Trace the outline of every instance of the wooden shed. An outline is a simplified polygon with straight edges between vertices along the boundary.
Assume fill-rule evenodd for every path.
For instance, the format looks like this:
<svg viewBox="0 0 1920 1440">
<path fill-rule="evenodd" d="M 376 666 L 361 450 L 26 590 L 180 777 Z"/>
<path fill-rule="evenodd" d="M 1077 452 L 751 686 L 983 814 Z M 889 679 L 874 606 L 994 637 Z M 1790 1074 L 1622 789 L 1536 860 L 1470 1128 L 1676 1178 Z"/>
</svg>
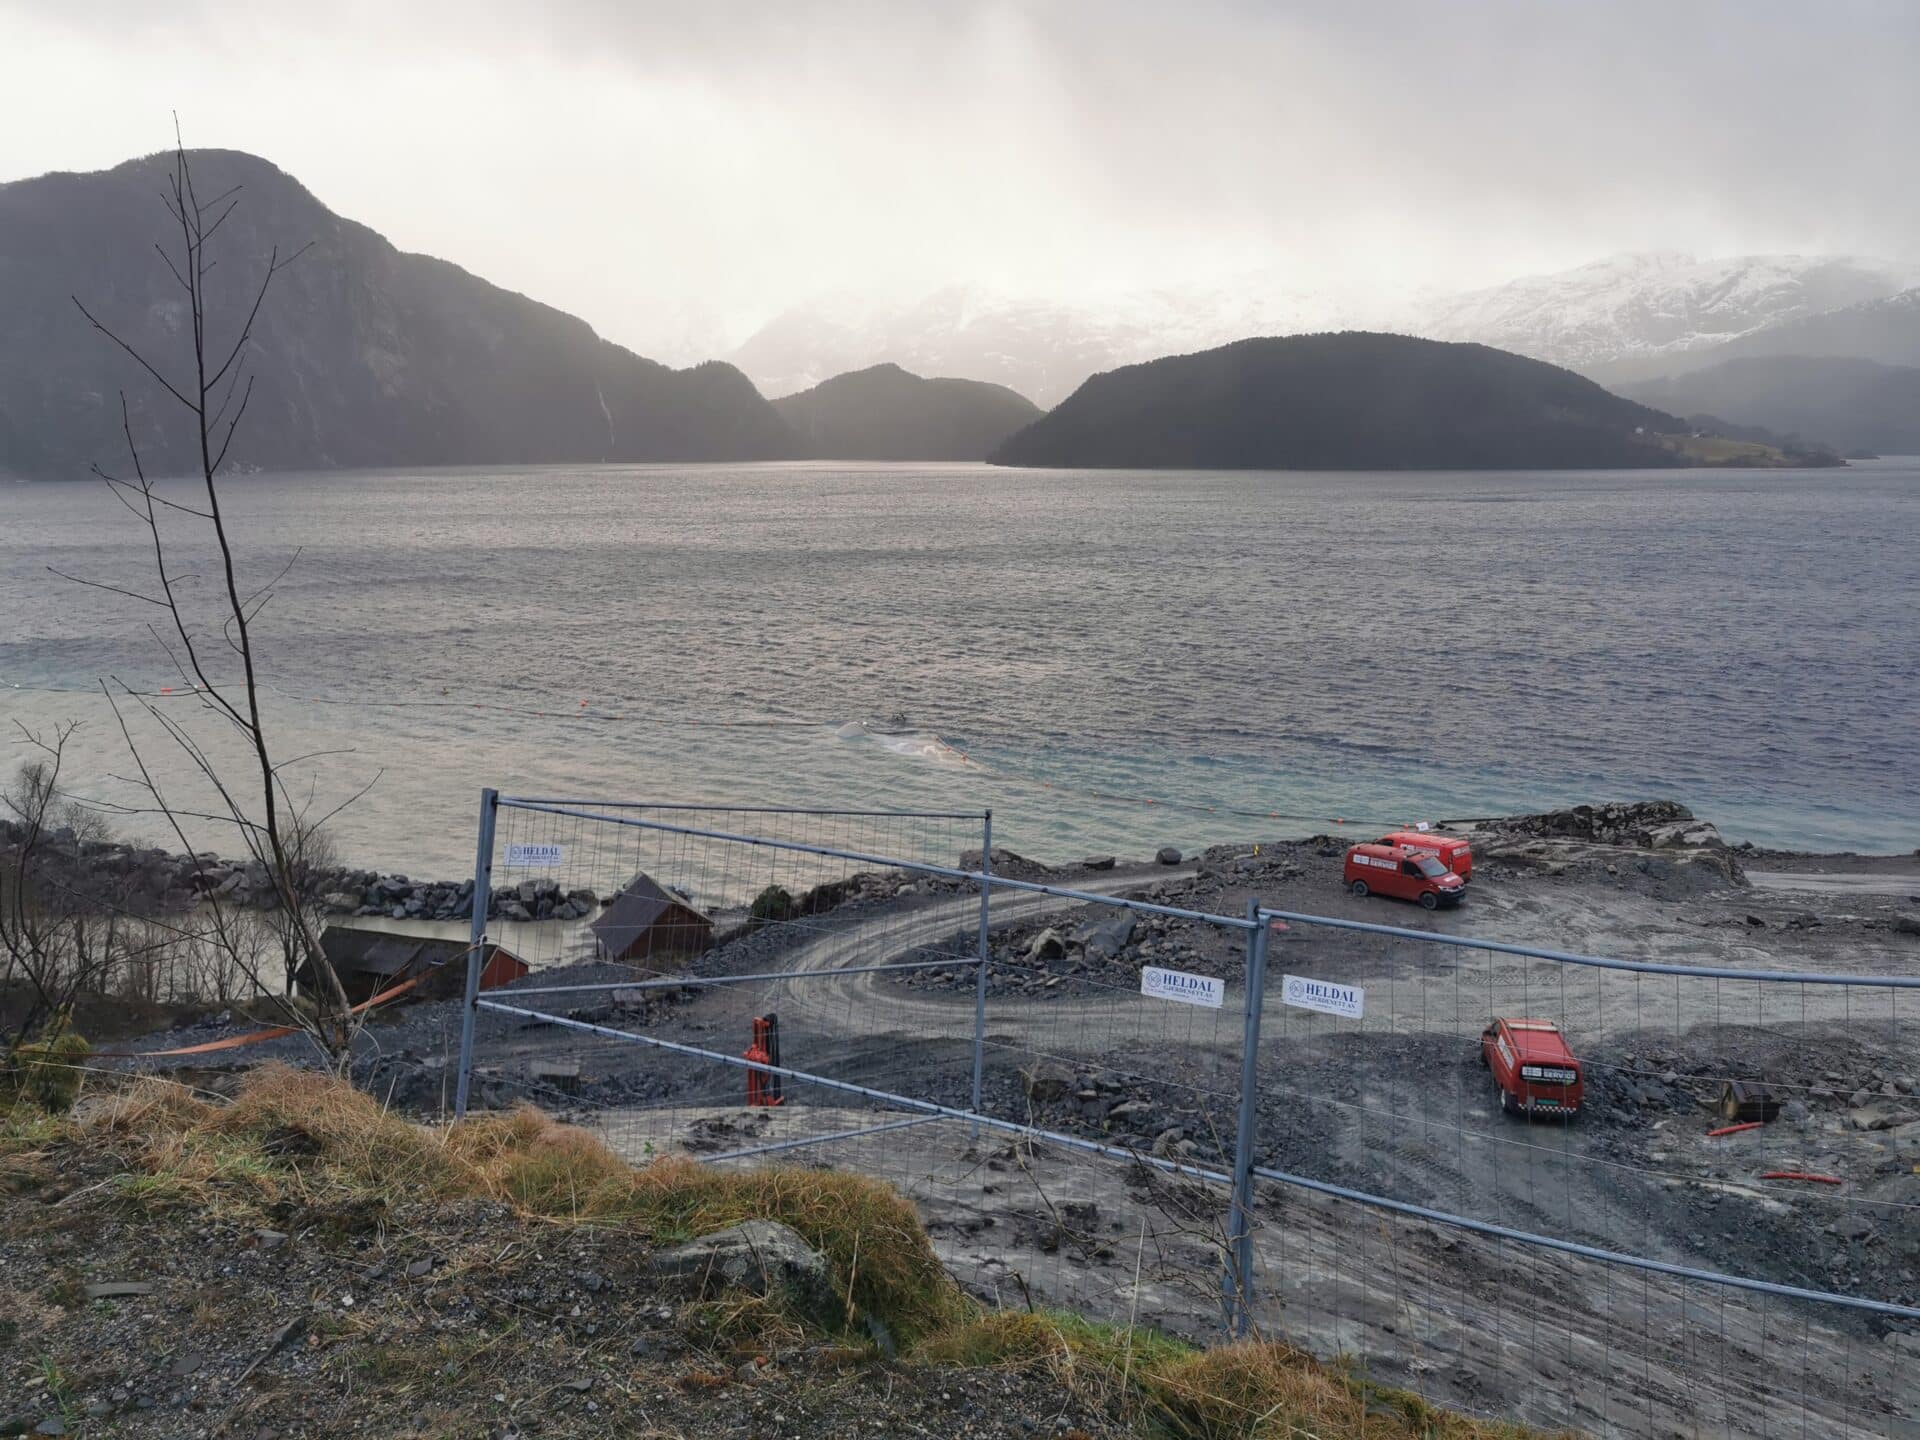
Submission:
<svg viewBox="0 0 1920 1440">
<path fill-rule="evenodd" d="M 449 999 L 465 992 L 467 940 L 430 937 L 335 924 L 328 926 L 321 936 L 321 946 L 340 979 L 350 1002 L 356 1005 L 408 979 L 417 979 L 412 996 Z M 480 989 L 489 990 L 527 975 L 531 967 L 503 946 L 490 942 L 485 947 Z M 304 992 L 314 993 L 317 980 L 310 963 L 301 965 L 294 978 Z"/>
<path fill-rule="evenodd" d="M 681 896 L 666 890 L 645 874 L 637 875 L 591 925 L 600 957 L 648 967 L 703 952 L 712 946 L 713 922 Z"/>
</svg>

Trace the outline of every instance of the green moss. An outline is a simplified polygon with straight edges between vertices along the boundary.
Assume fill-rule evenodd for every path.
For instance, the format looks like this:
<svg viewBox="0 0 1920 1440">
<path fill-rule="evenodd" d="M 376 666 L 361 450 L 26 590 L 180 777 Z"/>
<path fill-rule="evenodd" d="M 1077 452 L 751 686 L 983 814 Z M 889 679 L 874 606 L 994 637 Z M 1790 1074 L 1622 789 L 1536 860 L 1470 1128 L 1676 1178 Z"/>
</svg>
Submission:
<svg viewBox="0 0 1920 1440">
<path fill-rule="evenodd" d="M 18 1044 L 0 1065 L 0 1091 L 10 1090 L 15 1100 L 26 1100 L 50 1113 L 64 1113 L 71 1109 L 80 1092 L 83 1075 L 82 1061 L 89 1051 L 88 1043 L 62 1020 L 38 1040 Z"/>
</svg>

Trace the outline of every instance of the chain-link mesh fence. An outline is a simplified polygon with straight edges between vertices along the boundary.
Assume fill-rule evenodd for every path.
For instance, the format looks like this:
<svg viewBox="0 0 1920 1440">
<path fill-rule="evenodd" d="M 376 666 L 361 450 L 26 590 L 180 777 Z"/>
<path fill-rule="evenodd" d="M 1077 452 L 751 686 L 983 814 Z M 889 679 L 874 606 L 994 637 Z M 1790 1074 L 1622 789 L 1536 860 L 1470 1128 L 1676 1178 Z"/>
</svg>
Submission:
<svg viewBox="0 0 1920 1440">
<path fill-rule="evenodd" d="M 1907 1434 L 1919 1399 L 1920 1109 L 1904 1076 L 1914 981 L 1865 975 L 1792 975 L 1606 959 L 1252 907 L 1238 917 L 1183 908 L 1179 868 L 1090 870 L 1069 887 L 993 844 L 989 816 L 674 807 L 512 799 L 489 803 L 481 848 L 486 937 L 528 968 L 496 970 L 471 1007 L 470 1094 L 477 1105 L 531 1101 L 596 1131 L 634 1162 L 679 1152 L 720 1164 L 831 1165 L 887 1179 L 917 1204 L 942 1259 L 989 1304 L 1060 1306 L 1202 1338 L 1229 1331 L 1284 1338 L 1454 1407 L 1613 1434 Z M 1506 1080 L 1497 1050 L 1549 1024 L 1580 1075 L 1579 1103 L 1550 1108 L 1543 1085 Z"/>
</svg>

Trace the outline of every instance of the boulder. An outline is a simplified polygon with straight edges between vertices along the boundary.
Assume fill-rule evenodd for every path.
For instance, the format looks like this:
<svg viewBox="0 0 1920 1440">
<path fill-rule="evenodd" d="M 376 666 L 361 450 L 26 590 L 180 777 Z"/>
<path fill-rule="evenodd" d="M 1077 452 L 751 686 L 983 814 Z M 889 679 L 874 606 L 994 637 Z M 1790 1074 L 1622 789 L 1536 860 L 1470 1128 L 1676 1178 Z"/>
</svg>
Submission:
<svg viewBox="0 0 1920 1440">
<path fill-rule="evenodd" d="M 1116 858 L 1113 854 L 1084 858 L 1081 863 L 1084 869 L 1096 871 L 1103 871 L 1115 868 Z"/>
<path fill-rule="evenodd" d="M 1025 953 L 1026 960 L 1031 963 L 1058 959 L 1065 955 L 1067 947 L 1064 939 L 1056 929 L 1046 928 L 1035 936 L 1029 944 Z"/>
<path fill-rule="evenodd" d="M 1136 918 L 1132 912 L 1121 912 L 1108 919 L 1087 926 L 1081 933 L 1082 944 L 1088 954 L 1112 960 L 1120 955 L 1133 938 L 1136 926 Z"/>
<path fill-rule="evenodd" d="M 1849 1214 L 1836 1221 L 1832 1228 L 1834 1234 L 1845 1240 L 1865 1241 L 1873 1237 L 1874 1227 L 1864 1216 Z"/>
<path fill-rule="evenodd" d="M 1684 848 L 1724 848 L 1725 842 L 1713 824 L 1695 820 L 1688 820 L 1650 826 L 1645 833 L 1646 848 L 1657 849 Z"/>
<path fill-rule="evenodd" d="M 529 1065 L 529 1079 L 536 1086 L 566 1094 L 577 1093 L 580 1085 L 580 1064 L 577 1059 L 563 1058 L 535 1059 Z"/>
<path fill-rule="evenodd" d="M 1075 1076 L 1071 1069 L 1055 1062 L 1039 1061 L 1021 1071 L 1022 1086 L 1027 1098 L 1038 1103 L 1048 1103 L 1064 1099 L 1075 1089 Z"/>
<path fill-rule="evenodd" d="M 1859 1131 L 1881 1131 L 1891 1129 L 1901 1124 L 1910 1117 L 1890 1105 L 1878 1103 L 1869 1103 L 1856 1106 L 1848 1112 L 1847 1121 L 1850 1128 Z"/>
<path fill-rule="evenodd" d="M 842 1329 L 848 1317 L 827 1261 L 790 1227 L 770 1220 L 751 1220 L 654 1255 L 650 1267 L 661 1277 L 683 1282 L 703 1297 L 729 1290 L 784 1299 L 800 1315 L 827 1329 Z"/>
<path fill-rule="evenodd" d="M 1179 864 L 1183 858 L 1181 850 L 1172 846 L 1164 846 L 1156 852 L 1156 862 L 1162 865 L 1171 866 Z"/>
<path fill-rule="evenodd" d="M 1148 1100 L 1129 1100 L 1113 1107 L 1108 1114 L 1108 1123 L 1143 1130 L 1152 1129 L 1158 1122 L 1156 1107 Z"/>
<path fill-rule="evenodd" d="M 1899 913 L 1895 915 L 1891 922 L 1891 928 L 1895 933 L 1913 936 L 1920 936 L 1920 914 Z"/>
<path fill-rule="evenodd" d="M 1052 867 L 996 845 L 991 852 L 991 868 L 994 873 L 1016 878 L 1032 878 L 1052 874 Z M 969 871 L 981 870 L 981 851 L 977 848 L 962 851 L 959 868 Z"/>
</svg>

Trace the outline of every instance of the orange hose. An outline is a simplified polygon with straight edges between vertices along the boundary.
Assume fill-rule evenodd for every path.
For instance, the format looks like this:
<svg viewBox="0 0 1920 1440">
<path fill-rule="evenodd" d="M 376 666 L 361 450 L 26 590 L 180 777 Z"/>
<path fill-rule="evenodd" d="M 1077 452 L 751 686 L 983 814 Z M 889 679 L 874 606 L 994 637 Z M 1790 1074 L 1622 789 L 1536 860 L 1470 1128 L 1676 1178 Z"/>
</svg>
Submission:
<svg viewBox="0 0 1920 1440">
<path fill-rule="evenodd" d="M 1707 1134 L 1707 1138 L 1713 1138 L 1738 1133 L 1763 1127 L 1764 1122 L 1754 1121 L 1725 1126 L 1711 1130 Z"/>
<path fill-rule="evenodd" d="M 235 1049 L 297 1033 L 298 1026 L 275 1026 L 256 1031 L 190 1046 L 166 1050 L 145 1052 L 92 1052 L 96 1058 L 152 1058 L 190 1056 Z M 349 1010 L 349 1014 L 361 1013 L 410 991 L 420 983 L 420 977 L 416 976 L 374 996 Z"/>
<path fill-rule="evenodd" d="M 1764 1172 L 1760 1178 L 1767 1180 L 1797 1180 L 1836 1186 L 1843 1184 L 1841 1178 L 1817 1173 L 1793 1171 Z"/>
</svg>

